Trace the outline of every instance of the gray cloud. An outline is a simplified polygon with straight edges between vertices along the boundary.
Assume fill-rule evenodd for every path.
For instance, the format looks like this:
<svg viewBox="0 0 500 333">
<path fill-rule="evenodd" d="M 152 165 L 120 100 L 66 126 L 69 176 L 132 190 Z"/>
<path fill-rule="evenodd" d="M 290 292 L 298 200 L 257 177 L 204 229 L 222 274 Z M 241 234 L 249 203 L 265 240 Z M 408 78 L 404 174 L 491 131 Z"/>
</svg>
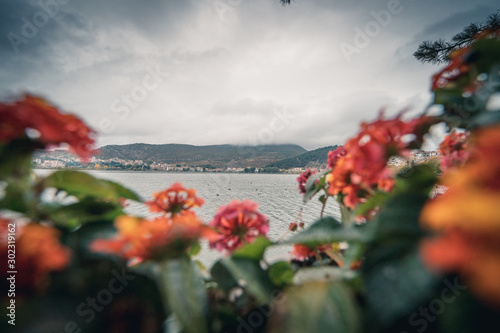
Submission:
<svg viewBox="0 0 500 333">
<path fill-rule="evenodd" d="M 47 97 L 66 110 L 75 112 L 101 132 L 99 144 L 121 144 L 137 142 L 207 144 L 238 143 L 295 143 L 310 149 L 343 142 L 357 131 L 359 122 L 375 118 L 383 106 L 390 115 L 410 105 L 417 113 L 430 101 L 429 80 L 438 67 L 418 63 L 411 55 L 422 40 L 451 36 L 471 21 L 481 21 L 498 7 L 494 0 L 465 1 L 400 0 L 401 9 L 347 62 L 340 47 L 342 43 L 354 44 L 358 29 L 364 31 L 374 19 L 373 12 L 387 11 L 389 0 L 298 0 L 289 7 L 282 7 L 277 0 L 247 0 L 227 2 L 224 13 L 218 11 L 213 0 L 89 1 L 71 0 L 54 8 L 55 0 L 15 1 L 1 0 L 0 8 L 0 95 L 7 96 L 27 91 Z M 23 27 L 43 18 L 41 4 L 58 10 L 29 37 L 23 36 Z M 284 110 L 294 117 L 282 127 L 272 118 Z M 13 43 L 13 34 L 25 39 Z"/>
</svg>

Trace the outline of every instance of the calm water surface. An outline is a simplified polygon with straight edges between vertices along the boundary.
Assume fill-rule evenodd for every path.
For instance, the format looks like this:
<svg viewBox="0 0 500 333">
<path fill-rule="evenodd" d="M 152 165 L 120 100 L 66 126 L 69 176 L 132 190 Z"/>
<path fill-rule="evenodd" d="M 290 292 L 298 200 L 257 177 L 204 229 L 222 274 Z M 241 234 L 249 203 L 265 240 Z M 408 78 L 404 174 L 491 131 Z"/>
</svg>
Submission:
<svg viewBox="0 0 500 333">
<path fill-rule="evenodd" d="M 208 223 L 214 216 L 218 207 L 226 204 L 235 199 L 249 199 L 258 203 L 260 212 L 268 216 L 270 225 L 270 231 L 268 235 L 271 240 L 278 240 L 288 229 L 288 225 L 295 220 L 301 208 L 304 223 L 308 225 L 315 221 L 319 216 L 321 208 L 319 201 L 315 198 L 306 205 L 302 204 L 302 197 L 298 191 L 296 179 L 298 175 L 284 174 L 238 174 L 216 173 L 180 173 L 146 172 L 98 171 L 86 171 L 93 176 L 118 182 L 133 190 L 146 200 L 151 199 L 152 194 L 165 189 L 175 182 L 181 182 L 186 188 L 193 188 L 197 189 L 197 195 L 205 199 L 205 205 L 194 210 L 204 223 Z M 152 215 L 145 206 L 134 202 L 125 210 L 131 214 L 146 216 Z M 287 257 L 290 248 L 285 245 L 267 250 L 266 256 L 271 257 Z M 220 255 L 215 251 L 204 249 L 200 255 L 200 260 L 208 264 Z M 340 213 L 333 200 L 326 207 L 325 214 L 338 217 Z M 47 174 L 53 172 L 50 170 L 35 170 L 39 174 Z"/>
</svg>

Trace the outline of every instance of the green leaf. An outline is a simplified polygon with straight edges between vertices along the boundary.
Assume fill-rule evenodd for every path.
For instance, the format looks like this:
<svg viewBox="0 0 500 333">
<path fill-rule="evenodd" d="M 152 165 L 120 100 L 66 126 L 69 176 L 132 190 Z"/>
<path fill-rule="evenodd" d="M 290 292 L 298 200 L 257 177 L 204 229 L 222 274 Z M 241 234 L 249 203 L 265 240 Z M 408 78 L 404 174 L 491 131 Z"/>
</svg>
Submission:
<svg viewBox="0 0 500 333">
<path fill-rule="evenodd" d="M 324 188 L 326 180 L 326 175 L 332 171 L 330 169 L 326 171 L 321 172 L 311 175 L 308 179 L 305 186 L 306 192 L 303 198 L 303 202 L 306 203 L 317 193 L 323 188 Z"/>
<path fill-rule="evenodd" d="M 437 278 L 427 271 L 420 259 L 418 249 L 418 242 L 409 249 L 407 241 L 402 240 L 388 243 L 384 243 L 370 249 L 366 253 L 366 257 L 362 267 L 365 284 L 366 296 L 369 307 L 367 321 L 379 323 L 383 329 L 389 327 L 398 319 L 409 315 L 418 309 L 420 305 L 430 298 L 434 288 L 437 283 Z"/>
<path fill-rule="evenodd" d="M 59 190 L 62 190 L 80 199 L 87 197 L 96 197 L 117 202 L 121 198 L 141 201 L 140 197 L 132 191 L 114 182 L 98 179 L 84 172 L 72 171 L 56 171 L 43 180 L 43 185 L 46 187 L 53 187 Z"/>
<path fill-rule="evenodd" d="M 355 216 L 365 215 L 366 214 L 372 210 L 383 205 L 389 197 L 389 193 L 381 191 L 377 191 L 375 194 L 368 198 L 368 200 L 364 203 L 360 204 L 352 215 Z"/>
<path fill-rule="evenodd" d="M 217 283 L 219 288 L 223 290 L 228 293 L 234 288 L 238 286 L 238 283 L 231 273 L 221 261 L 217 261 L 212 267 L 210 272 L 212 277 L 213 281 Z"/>
<path fill-rule="evenodd" d="M 189 247 L 188 254 L 190 257 L 195 256 L 201 251 L 201 247 L 198 241 Z"/>
<path fill-rule="evenodd" d="M 184 332 L 189 333 L 201 333 L 208 332 L 208 322 L 207 318 L 208 308 L 208 301 L 204 284 L 201 274 L 195 264 L 186 256 L 180 258 L 166 261 L 160 264 L 161 274 L 161 283 L 165 289 L 165 300 L 172 310 L 182 327 Z"/>
<path fill-rule="evenodd" d="M 371 239 L 371 228 L 367 227 L 367 225 L 351 225 L 345 226 L 332 217 L 326 217 L 316 221 L 307 229 L 295 235 L 282 243 L 289 244 L 304 244 L 313 248 L 319 245 L 343 241 L 349 241 L 366 242 Z"/>
<path fill-rule="evenodd" d="M 436 174 L 436 168 L 434 165 L 426 164 L 419 164 L 412 167 L 397 175 L 395 187 L 392 194 L 393 196 L 402 193 L 410 193 L 419 194 L 423 195 L 428 196 L 436 184 L 438 180 Z"/>
<path fill-rule="evenodd" d="M 347 287 L 343 283 L 319 282 L 305 284 L 291 288 L 284 295 L 280 297 L 281 301 L 278 305 L 278 308 L 270 319 L 269 330 L 270 333 L 279 332 L 295 333 L 312 332 L 322 332 L 353 333 L 361 331 L 361 318 L 353 296 Z"/>
<path fill-rule="evenodd" d="M 283 287 L 292 283 L 294 276 L 295 272 L 293 268 L 289 262 L 281 261 L 282 262 L 277 262 L 271 265 L 268 270 L 270 278 L 274 285 L 279 287 Z"/>
<path fill-rule="evenodd" d="M 420 227 L 419 222 L 419 218 L 421 210 L 428 199 L 428 196 L 410 193 L 405 193 L 393 197 L 388 200 L 384 208 L 380 211 L 375 220 L 368 222 L 368 224 L 373 224 L 375 231 L 375 239 L 379 240 L 390 239 L 405 237 L 409 237 L 411 240 L 416 241 L 423 235 L 423 231 Z"/>
<path fill-rule="evenodd" d="M 106 202 L 100 201 L 87 197 L 76 203 L 64 206 L 59 206 L 55 207 L 49 206 L 42 207 L 42 209 L 49 218 L 57 225 L 64 226 L 70 228 L 75 228 L 83 224 L 95 222 L 107 222 L 111 223 L 120 215 L 124 214 L 120 204 L 111 202 Z"/>
<path fill-rule="evenodd" d="M 34 194 L 28 182 L 21 180 L 15 180 L 11 182 L 7 182 L 7 185 L 5 189 L 4 195 L 0 201 L 0 209 L 5 209 L 23 213 L 28 213 L 28 211 L 32 206 L 31 202 L 34 202 Z"/>
<path fill-rule="evenodd" d="M 85 224 L 73 231 L 72 231 L 67 227 L 59 225 L 56 227 L 61 231 L 63 242 L 72 249 L 78 261 L 82 259 L 100 257 L 113 258 L 113 260 L 123 261 L 122 259 L 113 255 L 95 252 L 90 249 L 90 245 L 97 239 L 106 239 L 114 237 L 117 231 L 113 224 L 108 222 L 96 222 Z"/>
<path fill-rule="evenodd" d="M 41 147 L 40 143 L 34 142 L 26 138 L 12 140 L 9 144 L 0 144 L 0 180 L 5 180 L 9 178 L 27 178 L 30 176 L 32 155 L 35 150 Z"/>
<path fill-rule="evenodd" d="M 416 189 L 418 183 L 417 179 L 421 179 L 417 168 L 414 173 L 410 176 L 404 192 L 394 195 L 388 200 L 375 219 L 369 222 L 376 227 L 375 236 L 375 241 L 366 251 L 362 268 L 365 284 L 366 296 L 369 307 L 368 322 L 379 323 L 382 329 L 390 327 L 399 319 L 409 315 L 419 308 L 420 304 L 429 298 L 437 279 L 427 271 L 420 259 L 418 251 L 419 243 L 424 233 L 419 224 L 419 218 L 421 210 L 428 199 L 428 195 L 419 193 Z M 423 181 L 421 187 L 426 187 Z M 426 193 L 427 189 L 419 191 Z"/>
<path fill-rule="evenodd" d="M 258 261 L 262 259 L 266 248 L 273 244 L 270 240 L 263 236 L 260 236 L 255 239 L 253 243 L 247 244 L 244 245 L 232 254 L 232 258 L 238 258 L 249 259 Z"/>
<path fill-rule="evenodd" d="M 259 261 L 252 259 L 227 257 L 220 260 L 216 263 L 224 266 L 225 270 L 230 273 L 235 280 L 251 294 L 252 294 L 259 303 L 265 303 L 269 301 L 274 289 L 268 274 L 260 265 Z"/>
<path fill-rule="evenodd" d="M 317 281 L 350 281 L 358 277 L 359 275 L 358 273 L 351 270 L 345 270 L 341 268 L 333 266 L 313 266 L 309 267 L 305 267 L 298 270 L 295 275 L 295 283 L 298 285 L 310 282 Z"/>
</svg>

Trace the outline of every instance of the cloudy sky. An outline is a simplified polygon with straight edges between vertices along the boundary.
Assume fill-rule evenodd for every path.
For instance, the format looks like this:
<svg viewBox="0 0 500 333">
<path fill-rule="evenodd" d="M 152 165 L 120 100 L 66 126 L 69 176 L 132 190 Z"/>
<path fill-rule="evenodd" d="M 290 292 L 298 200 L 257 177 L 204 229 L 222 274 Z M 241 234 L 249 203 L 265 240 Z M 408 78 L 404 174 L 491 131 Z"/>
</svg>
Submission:
<svg viewBox="0 0 500 333">
<path fill-rule="evenodd" d="M 43 96 L 63 109 L 77 114 L 99 132 L 99 145 L 132 143 L 243 144 L 292 143 L 311 149 L 343 142 L 356 132 L 359 121 L 373 119 L 382 107 L 392 114 L 406 107 L 420 112 L 430 101 L 429 78 L 440 66 L 418 63 L 411 55 L 422 41 L 449 37 L 471 22 L 481 21 L 499 8 L 497 0 L 295 0 L 289 7 L 282 7 L 278 0 L 35 0 L 0 0 L 0 97 L 4 99 L 27 92 Z"/>
</svg>

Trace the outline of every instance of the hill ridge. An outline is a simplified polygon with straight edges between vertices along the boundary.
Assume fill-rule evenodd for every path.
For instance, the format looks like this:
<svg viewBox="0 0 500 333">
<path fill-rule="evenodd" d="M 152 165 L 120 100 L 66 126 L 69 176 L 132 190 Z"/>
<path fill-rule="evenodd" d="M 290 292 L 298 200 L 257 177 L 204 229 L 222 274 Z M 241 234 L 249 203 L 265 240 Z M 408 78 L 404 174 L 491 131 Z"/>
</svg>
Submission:
<svg viewBox="0 0 500 333">
<path fill-rule="evenodd" d="M 233 145 L 229 144 L 215 145 L 206 145 L 200 146 L 185 144 L 159 144 L 135 143 L 124 145 L 108 145 L 100 147 L 97 151 L 96 157 L 103 159 L 108 159 L 117 158 L 121 159 L 150 161 L 176 164 L 185 163 L 194 166 L 210 165 L 215 166 L 254 167 L 263 167 L 268 164 L 280 160 L 300 155 L 308 151 L 302 147 L 294 144 L 275 144 L 251 146 L 249 145 Z"/>
</svg>

